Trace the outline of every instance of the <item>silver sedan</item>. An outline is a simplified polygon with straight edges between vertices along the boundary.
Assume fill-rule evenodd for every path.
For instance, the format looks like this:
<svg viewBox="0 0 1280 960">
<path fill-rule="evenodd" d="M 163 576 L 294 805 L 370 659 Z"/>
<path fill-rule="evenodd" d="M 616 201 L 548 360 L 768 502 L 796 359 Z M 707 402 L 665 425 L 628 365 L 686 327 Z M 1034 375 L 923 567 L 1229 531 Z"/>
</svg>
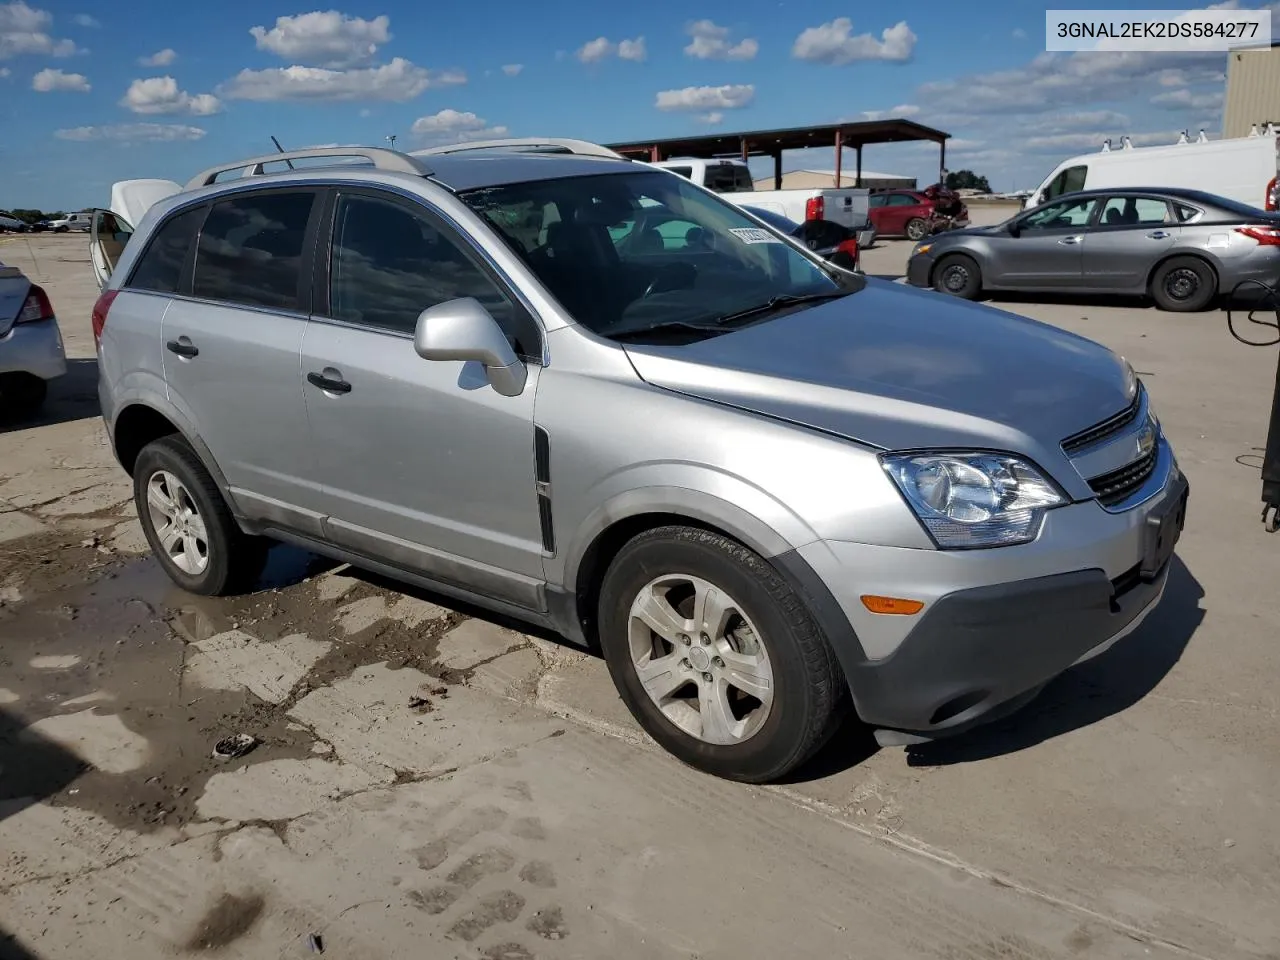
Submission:
<svg viewBox="0 0 1280 960">
<path fill-rule="evenodd" d="M 45 398 L 48 381 L 64 375 L 67 368 L 62 337 L 49 297 L 43 288 L 31 282 L 17 267 L 7 266 L 0 262 L 0 424 L 37 412 Z"/>
<path fill-rule="evenodd" d="M 1265 287 L 1280 288 L 1280 216 L 1201 191 L 1152 188 L 1084 191 L 1063 195 L 995 226 L 964 229 L 932 237 L 916 245 L 908 263 L 907 280 L 911 284 L 974 300 L 986 291 L 1135 294 L 1151 297 L 1161 309 L 1182 312 L 1204 310 L 1220 295 L 1262 295 Z"/>
</svg>

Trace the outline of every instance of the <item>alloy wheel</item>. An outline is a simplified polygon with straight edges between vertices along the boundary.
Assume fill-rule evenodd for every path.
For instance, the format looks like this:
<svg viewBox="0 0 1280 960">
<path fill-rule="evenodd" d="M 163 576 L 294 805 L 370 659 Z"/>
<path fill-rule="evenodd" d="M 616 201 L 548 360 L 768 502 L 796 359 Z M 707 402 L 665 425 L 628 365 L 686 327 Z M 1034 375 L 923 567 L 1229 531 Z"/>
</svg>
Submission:
<svg viewBox="0 0 1280 960">
<path fill-rule="evenodd" d="M 150 521 L 163 551 L 178 569 L 191 576 L 199 576 L 207 567 L 210 559 L 208 536 L 204 520 L 194 499 L 180 479 L 169 471 L 159 470 L 152 475 L 147 484 L 147 502 Z"/>
<path fill-rule="evenodd" d="M 646 693 L 669 721 L 689 735 L 708 744 L 731 745 L 747 741 L 761 729 L 772 709 L 775 691 L 772 664 L 760 635 L 735 599 L 706 579 L 673 573 L 650 581 L 634 598 L 628 620 L 628 638 L 632 665 Z"/>
</svg>

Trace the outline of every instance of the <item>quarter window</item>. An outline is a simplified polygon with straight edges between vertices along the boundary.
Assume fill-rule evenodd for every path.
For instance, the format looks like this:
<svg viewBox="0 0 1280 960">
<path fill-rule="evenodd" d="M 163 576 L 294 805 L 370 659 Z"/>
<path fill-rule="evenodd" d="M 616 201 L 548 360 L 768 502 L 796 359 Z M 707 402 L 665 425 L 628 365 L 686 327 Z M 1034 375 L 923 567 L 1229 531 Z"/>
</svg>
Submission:
<svg viewBox="0 0 1280 960">
<path fill-rule="evenodd" d="M 200 207 L 181 213 L 165 222 L 157 231 L 140 258 L 129 283 L 131 288 L 164 293 L 178 293 L 183 268 L 188 252 L 207 209 Z"/>
<path fill-rule="evenodd" d="M 490 277 L 444 231 L 398 203 L 357 195 L 340 195 L 335 214 L 330 273 L 330 314 L 336 319 L 412 335 L 420 313 L 427 308 L 459 298 L 472 297 L 482 303 L 508 335 L 517 351 L 533 357 L 538 341 L 527 314 L 519 310 Z"/>
<path fill-rule="evenodd" d="M 310 191 L 263 194 L 232 198 L 214 204 L 200 234 L 193 280 L 193 295 L 197 297 L 283 310 L 302 310 L 299 294 L 305 233 L 316 194 Z"/>
</svg>

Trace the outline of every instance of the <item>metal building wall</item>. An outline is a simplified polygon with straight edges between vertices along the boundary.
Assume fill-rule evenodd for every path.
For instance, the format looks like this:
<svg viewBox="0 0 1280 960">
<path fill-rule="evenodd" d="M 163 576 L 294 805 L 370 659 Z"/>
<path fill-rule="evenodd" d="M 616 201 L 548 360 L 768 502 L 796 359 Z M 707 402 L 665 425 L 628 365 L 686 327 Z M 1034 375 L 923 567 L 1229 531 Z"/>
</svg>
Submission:
<svg viewBox="0 0 1280 960">
<path fill-rule="evenodd" d="M 1267 122 L 1275 123 L 1280 129 L 1280 44 L 1275 44 L 1268 49 L 1237 51 L 1228 54 L 1227 79 L 1223 115 L 1223 138 L 1248 136 L 1252 125 L 1257 124 L 1260 128 Z"/>
</svg>

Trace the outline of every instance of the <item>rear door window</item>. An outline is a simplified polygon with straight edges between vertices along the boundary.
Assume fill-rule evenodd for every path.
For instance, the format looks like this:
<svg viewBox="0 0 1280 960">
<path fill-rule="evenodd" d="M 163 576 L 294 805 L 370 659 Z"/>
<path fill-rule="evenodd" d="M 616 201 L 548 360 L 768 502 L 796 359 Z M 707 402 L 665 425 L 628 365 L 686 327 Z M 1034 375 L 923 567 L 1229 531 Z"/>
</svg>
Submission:
<svg viewBox="0 0 1280 960">
<path fill-rule="evenodd" d="M 196 297 L 238 304 L 290 311 L 305 311 L 301 293 L 304 240 L 318 193 L 309 190 L 277 192 L 236 197 L 214 203 L 200 233 L 191 291 Z"/>
<path fill-rule="evenodd" d="M 202 206 L 181 213 L 169 219 L 158 229 L 140 258 L 128 283 L 129 288 L 165 293 L 175 293 L 179 291 L 187 255 L 207 208 Z"/>
<path fill-rule="evenodd" d="M 1104 205 L 1098 225 L 1102 227 L 1145 226 L 1162 224 L 1170 222 L 1169 208 L 1164 200 L 1149 197 L 1117 196 L 1108 199 Z"/>
</svg>

